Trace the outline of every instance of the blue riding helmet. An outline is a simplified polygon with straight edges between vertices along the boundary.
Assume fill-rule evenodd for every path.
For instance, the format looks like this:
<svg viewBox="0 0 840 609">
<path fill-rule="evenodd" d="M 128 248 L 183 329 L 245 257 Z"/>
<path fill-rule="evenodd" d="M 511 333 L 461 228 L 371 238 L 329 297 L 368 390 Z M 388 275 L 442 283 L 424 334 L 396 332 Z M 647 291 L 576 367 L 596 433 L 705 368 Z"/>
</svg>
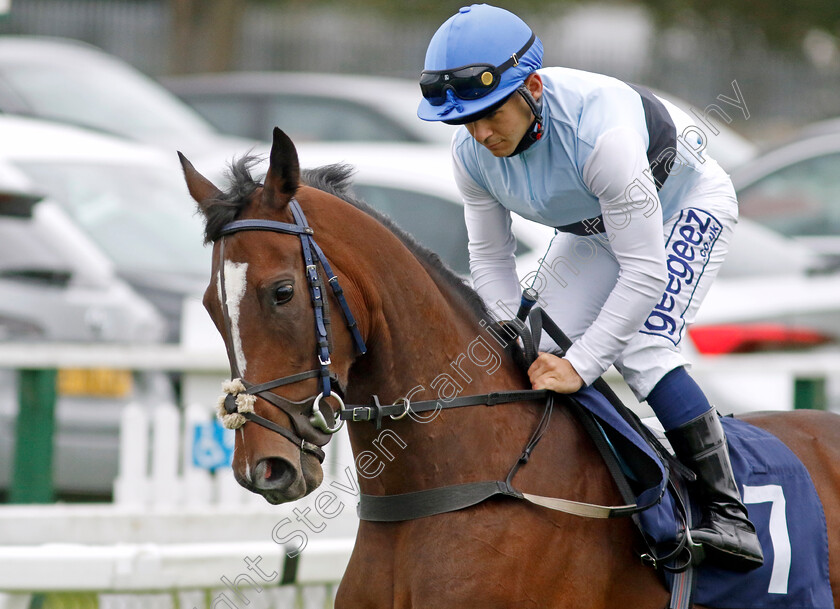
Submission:
<svg viewBox="0 0 840 609">
<path fill-rule="evenodd" d="M 420 82 L 423 98 L 418 108 L 418 117 L 424 120 L 463 123 L 465 118 L 481 113 L 504 100 L 518 89 L 529 75 L 542 66 L 543 45 L 525 22 L 507 10 L 485 4 L 474 4 L 463 8 L 439 28 L 430 41 Z"/>
</svg>

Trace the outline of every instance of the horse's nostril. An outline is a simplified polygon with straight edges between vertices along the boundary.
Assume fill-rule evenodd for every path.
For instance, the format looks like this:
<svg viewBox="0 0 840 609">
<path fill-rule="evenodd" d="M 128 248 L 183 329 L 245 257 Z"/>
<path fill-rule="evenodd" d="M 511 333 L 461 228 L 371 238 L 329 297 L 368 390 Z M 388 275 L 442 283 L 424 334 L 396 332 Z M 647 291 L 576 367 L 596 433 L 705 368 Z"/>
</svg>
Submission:
<svg viewBox="0 0 840 609">
<path fill-rule="evenodd" d="M 253 482 L 256 487 L 263 489 L 283 490 L 292 484 L 296 478 L 296 472 L 294 467 L 287 459 L 276 457 L 272 457 L 261 460 L 255 469 Z"/>
</svg>

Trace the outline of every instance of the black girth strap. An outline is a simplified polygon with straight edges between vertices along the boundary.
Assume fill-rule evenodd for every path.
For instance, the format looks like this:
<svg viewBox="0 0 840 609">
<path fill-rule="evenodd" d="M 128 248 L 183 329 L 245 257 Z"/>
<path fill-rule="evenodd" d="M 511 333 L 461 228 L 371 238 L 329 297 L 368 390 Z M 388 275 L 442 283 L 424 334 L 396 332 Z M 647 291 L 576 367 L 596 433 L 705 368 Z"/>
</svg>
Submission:
<svg viewBox="0 0 840 609">
<path fill-rule="evenodd" d="M 511 488 L 504 481 L 485 481 L 444 487 L 401 494 L 383 496 L 361 495 L 358 510 L 358 514 L 361 520 L 384 522 L 392 522 L 408 520 L 459 510 L 476 505 L 497 495 L 523 499 L 522 494 Z"/>
</svg>

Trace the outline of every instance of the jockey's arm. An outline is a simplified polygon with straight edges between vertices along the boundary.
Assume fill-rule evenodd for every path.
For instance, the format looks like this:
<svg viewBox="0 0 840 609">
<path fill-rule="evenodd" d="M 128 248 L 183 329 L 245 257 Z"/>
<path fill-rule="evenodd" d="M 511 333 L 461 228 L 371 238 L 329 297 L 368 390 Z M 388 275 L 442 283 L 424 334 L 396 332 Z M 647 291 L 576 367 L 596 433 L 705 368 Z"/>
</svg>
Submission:
<svg viewBox="0 0 840 609">
<path fill-rule="evenodd" d="M 649 164 L 643 139 L 634 129 L 619 127 L 605 132 L 598 139 L 582 171 L 583 182 L 599 200 L 607 234 L 599 236 L 609 240 L 609 246 L 620 268 L 617 281 L 594 322 L 570 348 L 565 356 L 586 384 L 591 384 L 615 361 L 630 340 L 640 329 L 662 294 L 667 280 L 662 211 L 656 190 L 649 175 Z"/>
<path fill-rule="evenodd" d="M 492 313 L 502 320 L 512 317 L 510 311 L 515 312 L 518 308 L 522 290 L 519 284 L 515 260 L 516 241 L 512 231 L 510 213 L 489 192 L 472 180 L 458 160 L 453 158 L 455 178 L 465 206 L 465 221 L 469 239 L 470 270 L 474 288 L 488 305 Z M 504 303 L 504 307 L 498 306 L 499 301 Z"/>
</svg>

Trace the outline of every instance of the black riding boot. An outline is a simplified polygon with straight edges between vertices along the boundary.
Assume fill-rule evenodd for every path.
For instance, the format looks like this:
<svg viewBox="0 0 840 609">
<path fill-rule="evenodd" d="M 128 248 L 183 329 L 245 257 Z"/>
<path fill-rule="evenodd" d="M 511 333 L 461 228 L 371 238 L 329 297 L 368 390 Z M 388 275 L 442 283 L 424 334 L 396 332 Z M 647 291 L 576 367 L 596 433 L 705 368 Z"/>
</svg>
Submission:
<svg viewBox="0 0 840 609">
<path fill-rule="evenodd" d="M 753 525 L 748 518 L 747 510 L 742 501 L 734 478 L 723 428 L 714 409 L 666 433 L 677 457 L 697 475 L 695 486 L 698 497 L 703 503 L 703 518 L 699 526 L 691 530 L 692 541 L 704 545 L 707 561 L 723 568 L 738 571 L 747 571 L 760 567 L 763 563 L 763 553 Z"/>
</svg>

